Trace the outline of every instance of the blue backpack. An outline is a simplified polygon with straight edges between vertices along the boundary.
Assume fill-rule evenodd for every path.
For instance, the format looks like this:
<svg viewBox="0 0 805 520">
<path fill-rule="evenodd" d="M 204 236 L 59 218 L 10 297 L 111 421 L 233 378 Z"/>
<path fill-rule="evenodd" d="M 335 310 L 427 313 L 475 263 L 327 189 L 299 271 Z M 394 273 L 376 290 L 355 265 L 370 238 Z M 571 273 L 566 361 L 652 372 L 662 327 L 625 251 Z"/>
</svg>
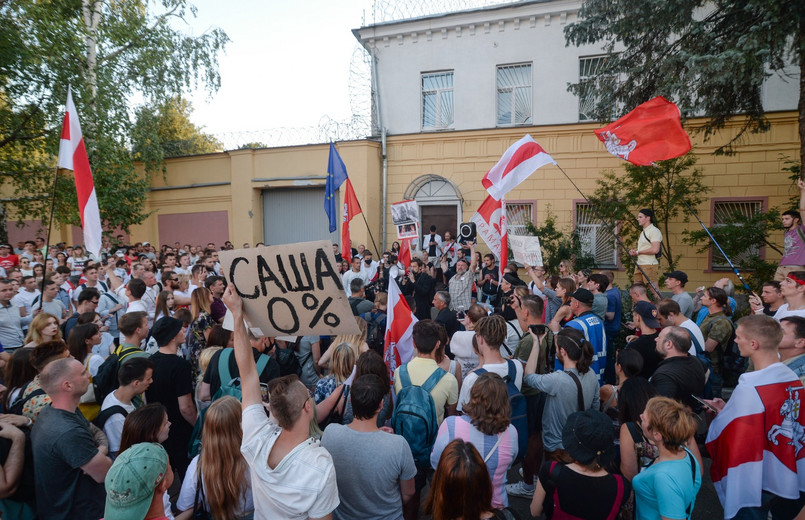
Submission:
<svg viewBox="0 0 805 520">
<path fill-rule="evenodd" d="M 446 373 L 443 369 L 437 368 L 425 382 L 422 386 L 413 385 L 410 378 L 407 365 L 401 365 L 399 375 L 402 387 L 397 397 L 392 419 L 392 423 L 395 433 L 401 435 L 409 444 L 416 465 L 421 468 L 426 468 L 430 466 L 430 456 L 438 431 L 437 415 L 434 402 L 430 393 Z"/>
<path fill-rule="evenodd" d="M 508 371 L 508 375 L 502 379 L 506 382 L 511 408 L 511 416 L 510 421 L 517 431 L 518 435 L 518 451 L 517 460 L 524 458 L 528 447 L 528 439 L 529 435 L 526 398 L 516 386 L 516 367 L 513 360 L 507 360 Z M 488 371 L 480 367 L 473 372 L 479 376 Z"/>
</svg>

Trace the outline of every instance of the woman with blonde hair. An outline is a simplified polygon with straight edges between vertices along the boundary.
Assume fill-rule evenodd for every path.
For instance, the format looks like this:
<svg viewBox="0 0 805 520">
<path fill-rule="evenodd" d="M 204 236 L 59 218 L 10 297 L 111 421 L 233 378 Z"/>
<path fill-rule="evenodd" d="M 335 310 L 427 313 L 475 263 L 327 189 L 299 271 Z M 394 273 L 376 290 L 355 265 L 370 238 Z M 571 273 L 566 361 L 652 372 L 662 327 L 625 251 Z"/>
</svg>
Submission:
<svg viewBox="0 0 805 520">
<path fill-rule="evenodd" d="M 253 519 L 254 511 L 249 468 L 241 453 L 240 448 L 242 439 L 241 406 L 238 400 L 231 396 L 225 396 L 212 403 L 206 413 L 202 434 L 202 450 L 190 463 L 176 506 L 181 512 L 176 519 L 194 518 L 194 513 L 203 509 L 217 520 Z"/>
<path fill-rule="evenodd" d="M 473 385 L 470 394 L 470 400 L 463 408 L 466 415 L 447 417 L 440 426 L 431 456 L 431 465 L 436 469 L 447 445 L 455 439 L 461 439 L 475 446 L 483 458 L 492 483 L 493 491 L 491 503 L 494 508 L 502 508 L 508 506 L 508 498 L 506 490 L 506 475 L 518 454 L 518 438 L 516 429 L 510 422 L 511 409 L 506 384 L 498 374 L 488 372 L 481 375 Z"/>
<path fill-rule="evenodd" d="M 349 385 L 344 384 L 351 375 L 356 364 L 357 357 L 350 343 L 342 342 L 331 348 L 333 352 L 330 374 L 319 380 L 315 388 L 313 397 L 317 407 L 317 417 L 322 429 L 331 422 L 342 423 L 347 401 L 349 400 Z M 326 401 L 332 402 L 332 406 L 327 403 L 321 404 Z M 327 399 L 333 395 L 337 396 L 333 399 Z"/>
<path fill-rule="evenodd" d="M 697 430 L 696 420 L 684 405 L 673 399 L 658 396 L 650 399 L 641 417 L 641 424 L 646 437 L 657 447 L 659 455 L 653 464 L 634 477 L 632 483 L 635 494 L 635 502 L 638 519 L 671 518 L 690 518 L 696 496 L 702 484 L 701 471 L 701 461 L 685 446 Z"/>
<path fill-rule="evenodd" d="M 48 341 L 61 340 L 62 336 L 59 327 L 59 320 L 54 316 L 45 312 L 43 312 L 34 317 L 29 327 L 28 332 L 25 338 L 25 347 L 31 348 Z"/>
<path fill-rule="evenodd" d="M 572 261 L 568 259 L 565 259 L 560 261 L 558 268 L 559 276 L 562 278 L 566 278 L 573 274 L 574 270 Z"/>
<path fill-rule="evenodd" d="M 198 375 L 198 358 L 202 349 L 206 348 L 209 336 L 215 323 L 211 316 L 211 304 L 213 300 L 213 296 L 209 289 L 202 287 L 198 287 L 193 292 L 191 298 L 191 311 L 193 319 L 187 331 L 186 345 L 193 371 L 194 377 Z"/>
<path fill-rule="evenodd" d="M 346 335 L 342 334 L 335 337 L 331 344 L 336 345 L 343 343 L 348 343 L 353 351 L 355 358 L 359 357 L 361 353 L 367 351 L 369 347 L 366 341 L 368 333 L 368 325 L 365 319 L 356 316 L 355 318 L 360 330 L 359 334 L 352 334 Z M 325 369 L 328 365 L 332 354 L 332 349 L 328 349 L 319 359 L 319 366 Z"/>
</svg>

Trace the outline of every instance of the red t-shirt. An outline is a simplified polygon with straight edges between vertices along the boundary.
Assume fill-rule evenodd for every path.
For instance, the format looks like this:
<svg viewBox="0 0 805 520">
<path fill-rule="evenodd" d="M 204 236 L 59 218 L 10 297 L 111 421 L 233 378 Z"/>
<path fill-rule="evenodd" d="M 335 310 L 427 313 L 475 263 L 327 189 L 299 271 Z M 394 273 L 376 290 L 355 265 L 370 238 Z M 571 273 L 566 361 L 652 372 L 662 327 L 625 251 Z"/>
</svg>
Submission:
<svg viewBox="0 0 805 520">
<path fill-rule="evenodd" d="M 11 254 L 6 257 L 0 257 L 0 267 L 7 270 L 11 268 L 19 266 L 19 258 L 16 254 Z"/>
</svg>

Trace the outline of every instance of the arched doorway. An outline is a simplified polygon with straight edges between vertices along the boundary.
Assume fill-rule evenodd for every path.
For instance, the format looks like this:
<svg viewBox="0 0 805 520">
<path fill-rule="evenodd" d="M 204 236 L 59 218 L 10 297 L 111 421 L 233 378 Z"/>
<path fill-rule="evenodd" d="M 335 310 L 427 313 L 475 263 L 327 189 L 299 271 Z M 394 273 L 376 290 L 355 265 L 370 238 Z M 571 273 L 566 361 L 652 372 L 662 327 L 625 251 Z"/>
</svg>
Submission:
<svg viewBox="0 0 805 520">
<path fill-rule="evenodd" d="M 456 185 L 446 178 L 432 174 L 427 174 L 416 179 L 407 188 L 404 195 L 405 199 L 412 199 L 416 201 L 419 208 L 419 214 L 421 227 L 420 242 L 423 235 L 427 233 L 431 225 L 435 225 L 439 234 L 443 236 L 446 230 L 455 236 L 459 225 L 463 217 L 462 213 L 463 199 Z"/>
</svg>

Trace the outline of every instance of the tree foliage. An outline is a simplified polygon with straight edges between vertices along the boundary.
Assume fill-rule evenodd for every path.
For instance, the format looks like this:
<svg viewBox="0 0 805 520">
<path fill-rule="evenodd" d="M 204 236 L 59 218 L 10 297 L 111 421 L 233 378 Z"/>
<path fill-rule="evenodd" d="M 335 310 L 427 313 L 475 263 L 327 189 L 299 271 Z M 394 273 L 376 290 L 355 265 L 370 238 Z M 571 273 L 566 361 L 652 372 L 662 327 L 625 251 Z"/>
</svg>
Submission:
<svg viewBox="0 0 805 520">
<path fill-rule="evenodd" d="M 697 160 L 695 155 L 690 153 L 679 158 L 658 162 L 656 167 L 636 166 L 625 162 L 625 176 L 614 171 L 606 171 L 598 182 L 598 186 L 588 201 L 611 226 L 616 222 L 620 225 L 619 235 L 626 244 L 636 244 L 642 229 L 636 224 L 635 215 L 643 208 L 652 209 L 655 213 L 654 223 L 663 233 L 663 256 L 670 270 L 674 270 L 680 255 L 675 255 L 669 238 L 672 232 L 670 223 L 677 220 L 681 213 L 683 222 L 689 222 L 689 211 L 681 211 L 686 201 L 693 208 L 706 199 L 704 195 L 710 190 L 702 182 L 702 171 L 694 167 Z M 623 255 L 622 262 L 628 267 L 633 267 L 633 258 Z"/>
<path fill-rule="evenodd" d="M 144 106 L 137 110 L 136 122 L 132 132 L 133 152 L 136 159 L 144 162 L 147 172 L 161 167 L 164 158 L 183 156 L 221 151 L 224 147 L 214 136 L 204 133 L 202 129 L 193 124 L 190 119 L 193 110 L 190 102 L 180 97 L 176 97 L 153 104 Z"/>
<path fill-rule="evenodd" d="M 795 78 L 802 71 L 805 58 L 805 4 L 800 0 L 680 0 L 653 1 L 631 0 L 584 0 L 577 22 L 565 28 L 566 43 L 575 45 L 602 44 L 609 55 L 602 67 L 589 79 L 570 86 L 570 90 L 583 98 L 595 97 L 597 102 L 592 116 L 605 121 L 613 116 L 613 106 L 627 111 L 659 94 L 676 101 L 685 115 L 704 115 L 709 118 L 702 130 L 707 138 L 735 115 L 747 116 L 738 136 L 719 152 L 729 152 L 731 146 L 743 133 L 767 131 L 769 127 L 762 102 L 762 87 L 765 80 L 774 74 Z M 805 155 L 805 107 L 804 99 L 805 82 L 800 81 L 800 125 L 801 153 Z"/>
<path fill-rule="evenodd" d="M 526 226 L 526 232 L 539 237 L 544 267 L 548 273 L 557 273 L 560 261 L 567 259 L 572 260 L 576 269 L 595 268 L 595 258 L 582 252 L 581 243 L 578 235 L 575 231 L 567 230 L 560 230 L 557 226 L 557 217 L 552 213 L 550 205 L 548 205 L 544 223 L 538 227 L 529 222 Z"/>
<path fill-rule="evenodd" d="M 106 226 L 127 228 L 144 220 L 143 204 L 148 190 L 148 179 L 135 173 L 133 156 L 131 152 L 135 110 L 131 100 L 137 98 L 156 105 L 200 86 L 213 93 L 220 84 L 217 57 L 228 41 L 226 34 L 218 28 L 199 36 L 187 36 L 174 28 L 175 21 L 183 21 L 195 16 L 195 8 L 185 0 L 164 0 L 155 3 L 142 0 L 103 1 L 99 0 L 0 0 L 0 169 L 4 182 L 11 182 L 16 199 L 8 202 L 17 218 L 45 218 L 49 211 L 61 127 L 68 84 L 72 86 L 98 194 L 101 216 Z M 56 221 L 66 223 L 79 224 L 74 184 L 71 173 L 61 173 L 56 189 Z M 149 142 L 158 143 L 158 126 L 151 126 Z"/>
</svg>

